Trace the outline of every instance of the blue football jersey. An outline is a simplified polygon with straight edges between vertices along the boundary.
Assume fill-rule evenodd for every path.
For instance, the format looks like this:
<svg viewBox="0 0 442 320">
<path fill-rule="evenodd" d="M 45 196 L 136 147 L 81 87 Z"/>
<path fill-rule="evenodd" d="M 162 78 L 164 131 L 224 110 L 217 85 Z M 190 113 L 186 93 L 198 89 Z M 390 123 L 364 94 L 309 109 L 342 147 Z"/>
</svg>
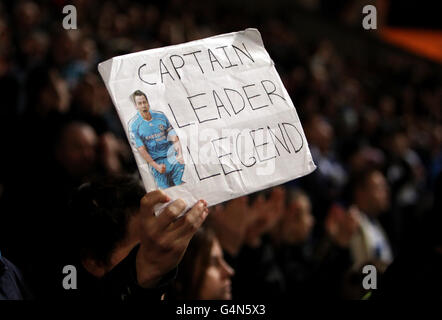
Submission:
<svg viewBox="0 0 442 320">
<path fill-rule="evenodd" d="M 144 145 L 150 156 L 155 160 L 167 157 L 167 153 L 172 144 L 172 142 L 167 139 L 169 135 L 176 135 L 176 134 L 167 118 L 163 113 L 151 110 L 150 113 L 153 118 L 149 121 L 145 120 L 139 113 L 130 121 L 129 126 L 131 142 L 138 148 Z"/>
</svg>

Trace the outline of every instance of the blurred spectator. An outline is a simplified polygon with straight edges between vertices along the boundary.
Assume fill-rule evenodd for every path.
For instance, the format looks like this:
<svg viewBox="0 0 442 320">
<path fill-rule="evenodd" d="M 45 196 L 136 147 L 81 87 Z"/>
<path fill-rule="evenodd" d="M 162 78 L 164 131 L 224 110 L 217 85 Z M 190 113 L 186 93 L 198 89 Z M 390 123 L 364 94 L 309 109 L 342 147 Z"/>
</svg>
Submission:
<svg viewBox="0 0 442 320">
<path fill-rule="evenodd" d="M 311 211 L 311 204 L 307 195 L 301 191 L 289 190 L 287 197 L 287 206 L 281 218 L 278 222 L 278 225 L 271 234 L 277 243 L 281 242 L 292 245 L 301 244 L 307 242 L 313 227 L 315 223 L 315 219 Z"/>
<path fill-rule="evenodd" d="M 65 80 L 61 76 L 58 70 L 54 68 L 46 69 L 42 68 L 38 68 L 31 73 L 27 85 L 27 107 L 25 113 L 25 118 L 30 124 L 34 124 L 34 128 L 38 125 L 43 126 L 44 123 L 48 116 L 55 114 L 62 114 L 68 112 L 70 108 L 71 98 L 71 94 Z"/>
<path fill-rule="evenodd" d="M 250 214 L 248 212 L 248 197 L 244 196 L 229 201 L 222 205 L 217 205 L 212 211 L 209 220 L 218 238 L 223 249 L 231 256 L 236 256 L 240 250 L 244 243 L 247 227 L 251 218 Z"/>
<path fill-rule="evenodd" d="M 355 234 L 357 225 L 354 217 L 341 215 L 336 210 L 331 212 L 327 215 L 325 228 L 326 232 L 322 238 L 314 241 L 311 231 L 314 224 L 314 218 L 311 212 L 311 205 L 308 196 L 300 190 L 289 190 L 286 212 L 280 222 L 278 227 L 272 235 L 276 250 L 278 263 L 284 274 L 286 289 L 285 297 L 292 299 L 325 299 L 342 297 L 341 288 L 344 282 L 344 277 L 351 264 L 351 260 L 349 248 L 351 237 Z"/>
<path fill-rule="evenodd" d="M 317 113 L 314 113 L 306 119 L 304 126 L 309 145 L 314 161 L 318 167 L 316 171 L 301 180 L 300 184 L 303 189 L 309 194 L 312 199 L 314 216 L 320 221 L 319 227 L 325 219 L 325 214 L 333 203 L 338 200 L 348 179 L 340 161 L 336 156 L 333 149 L 334 130 L 328 121 L 322 116 Z M 316 230 L 315 234 L 320 235 L 321 231 Z"/>
<path fill-rule="evenodd" d="M 370 169 L 361 173 L 355 178 L 354 187 L 354 206 L 353 210 L 357 213 L 359 226 L 359 230 L 351 239 L 351 251 L 354 264 L 354 268 L 359 268 L 369 262 L 367 261 L 379 260 L 387 264 L 391 263 L 393 259 L 393 252 L 388 238 L 378 219 L 379 215 L 386 212 L 390 207 L 390 197 L 389 188 L 386 180 L 381 172 L 375 169 Z"/>
<path fill-rule="evenodd" d="M 262 192 L 256 194 L 250 199 L 243 197 L 229 201 L 223 208 L 219 206 L 210 221 L 216 233 L 219 237 L 222 248 L 226 251 L 226 261 L 235 269 L 235 274 L 232 279 L 232 287 L 234 299 L 257 299 L 265 295 L 275 298 L 282 297 L 285 291 L 285 286 L 283 274 L 277 263 L 275 254 L 269 234 L 272 228 L 275 227 L 284 212 L 285 193 L 281 187 L 270 189 L 268 197 Z M 251 286 L 256 289 L 251 291 Z"/>
<path fill-rule="evenodd" d="M 222 249 L 213 231 L 207 228 L 198 230 L 190 243 L 181 263 L 180 263 L 177 277 L 175 285 L 175 298 L 189 300 L 228 300 L 232 299 L 231 286 L 231 281 L 234 271 L 224 259 Z"/>
</svg>

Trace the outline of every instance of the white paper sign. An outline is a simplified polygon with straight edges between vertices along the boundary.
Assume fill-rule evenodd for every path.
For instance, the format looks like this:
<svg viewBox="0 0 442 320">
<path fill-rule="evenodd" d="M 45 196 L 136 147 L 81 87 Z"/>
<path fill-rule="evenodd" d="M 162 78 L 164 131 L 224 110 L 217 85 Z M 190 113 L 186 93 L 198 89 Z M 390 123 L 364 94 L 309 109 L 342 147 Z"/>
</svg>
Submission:
<svg viewBox="0 0 442 320">
<path fill-rule="evenodd" d="M 200 199 L 204 199 L 211 205 L 280 184 L 312 172 L 316 167 L 312 159 L 304 133 L 295 108 L 264 46 L 259 32 L 255 28 L 212 37 L 196 41 L 119 56 L 99 64 L 98 68 L 120 117 L 132 147 L 146 190 L 163 189 L 172 199 L 183 198 L 190 206 Z"/>
</svg>

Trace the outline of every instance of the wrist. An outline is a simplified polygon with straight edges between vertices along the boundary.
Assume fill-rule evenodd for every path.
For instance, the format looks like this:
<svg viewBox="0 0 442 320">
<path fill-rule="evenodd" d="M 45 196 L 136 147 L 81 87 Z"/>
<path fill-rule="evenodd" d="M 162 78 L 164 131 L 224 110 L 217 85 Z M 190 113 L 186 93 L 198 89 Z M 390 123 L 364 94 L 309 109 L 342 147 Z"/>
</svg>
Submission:
<svg viewBox="0 0 442 320">
<path fill-rule="evenodd" d="M 140 286 L 144 288 L 152 288 L 158 285 L 162 277 L 163 273 L 154 263 L 148 263 L 149 259 L 146 255 L 146 253 L 141 247 L 137 254 L 136 265 L 137 281 Z"/>
</svg>

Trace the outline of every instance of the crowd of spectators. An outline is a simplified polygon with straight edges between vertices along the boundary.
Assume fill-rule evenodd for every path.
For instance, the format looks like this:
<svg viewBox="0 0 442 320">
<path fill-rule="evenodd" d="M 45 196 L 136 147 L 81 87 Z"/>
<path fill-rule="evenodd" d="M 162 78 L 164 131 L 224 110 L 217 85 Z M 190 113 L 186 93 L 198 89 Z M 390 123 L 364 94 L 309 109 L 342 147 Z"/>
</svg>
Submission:
<svg viewBox="0 0 442 320">
<path fill-rule="evenodd" d="M 114 217 L 103 227 L 95 220 L 75 221 L 78 217 L 67 214 L 73 193 L 79 186 L 92 180 L 124 175 L 138 176 L 137 168 L 124 131 L 104 85 L 97 73 L 97 64 L 113 56 L 190 41 L 222 33 L 257 27 L 301 119 L 317 170 L 312 174 L 275 188 L 232 200 L 212 208 L 203 228 L 195 234 L 177 270 L 172 288 L 160 297 L 167 299 L 339 298 L 360 299 L 369 293 L 362 287 L 363 265 L 374 264 L 381 276 L 385 270 L 385 289 L 371 298 L 393 297 L 404 293 L 399 282 L 404 273 L 415 279 L 415 290 L 440 298 L 442 242 L 439 234 L 442 227 L 438 189 L 442 167 L 442 74 L 440 66 L 395 49 L 380 58 L 376 53 L 377 43 L 363 58 L 341 52 L 331 39 L 306 41 L 287 11 L 246 13 L 231 8 L 228 3 L 175 0 L 169 1 L 41 1 L 19 1 L 0 3 L 0 139 L 3 153 L 0 162 L 0 251 L 8 260 L 0 256 L 0 280 L 3 272 L 3 260 L 14 263 L 21 272 L 11 267 L 19 284 L 24 277 L 28 289 L 21 288 L 22 297 L 52 298 L 63 278 L 61 265 L 68 260 L 82 227 L 91 223 L 97 234 L 109 240 L 107 253 L 115 249 L 111 246 L 125 237 L 101 231 L 119 221 L 121 229 L 130 225 L 128 218 Z M 72 3 L 77 9 L 77 30 L 63 30 L 62 7 Z M 93 266 L 86 270 L 101 272 L 108 269 Z M 172 263 L 164 273 L 173 272 Z M 107 246 L 101 240 L 99 250 Z M 101 218 L 101 211 L 92 218 Z M 421 267 L 413 270 L 413 263 Z"/>
</svg>

